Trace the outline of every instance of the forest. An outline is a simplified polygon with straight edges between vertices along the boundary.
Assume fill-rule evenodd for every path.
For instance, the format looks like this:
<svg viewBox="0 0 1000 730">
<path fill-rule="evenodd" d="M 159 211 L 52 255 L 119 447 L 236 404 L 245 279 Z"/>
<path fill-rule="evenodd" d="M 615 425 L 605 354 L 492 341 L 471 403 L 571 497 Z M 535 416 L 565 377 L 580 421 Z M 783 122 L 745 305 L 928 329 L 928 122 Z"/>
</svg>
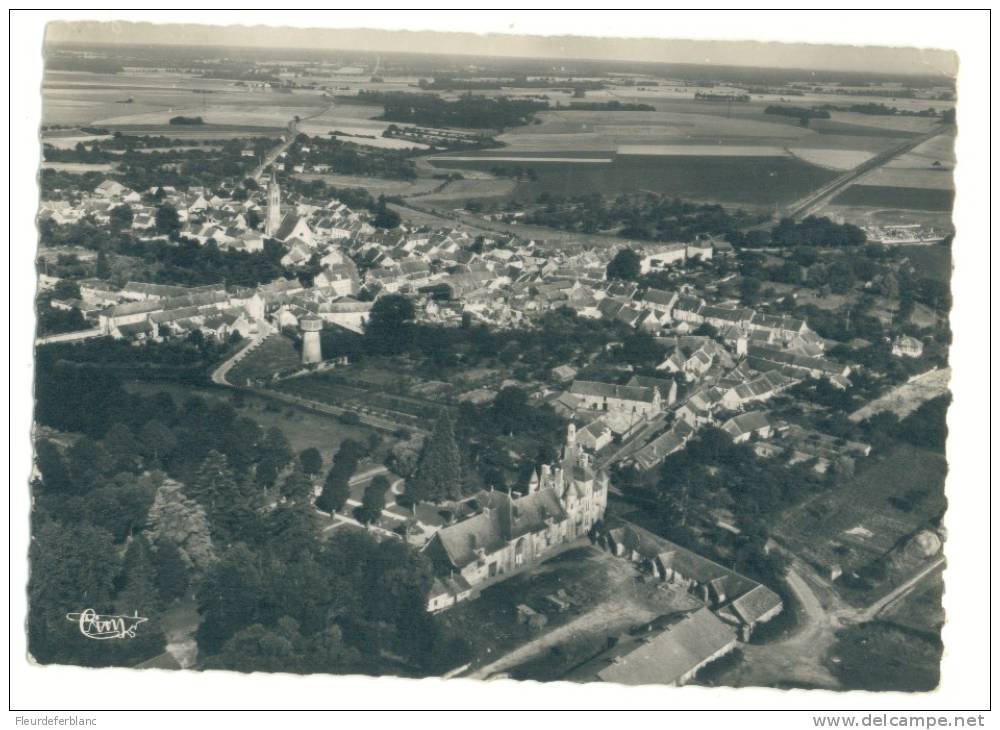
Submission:
<svg viewBox="0 0 1000 730">
<path fill-rule="evenodd" d="M 373 92 L 361 90 L 355 100 L 363 103 L 384 105 L 384 112 L 382 118 L 387 121 L 438 127 L 449 127 L 502 130 L 514 126 L 521 126 L 531 123 L 534 113 L 548 108 L 548 103 L 539 101 L 467 95 L 453 101 L 447 101 L 436 95 L 399 92 Z"/>
<path fill-rule="evenodd" d="M 29 648 L 39 662 L 130 667 L 164 652 L 165 638 L 160 616 L 180 601 L 196 601 L 201 621 L 196 635 L 200 667 L 245 671 L 346 672 L 416 676 L 439 673 L 464 660 L 463 647 L 443 638 L 423 604 L 432 576 L 426 560 L 400 540 L 378 542 L 366 534 L 346 531 L 323 540 L 310 502 L 316 454 L 294 454 L 279 428 L 264 429 L 233 405 L 193 396 L 179 404 L 166 392 L 144 397 L 124 390 L 118 379 L 91 368 L 70 365 L 42 349 L 37 362 L 37 422 L 45 430 L 37 442 L 32 523 Z M 90 608 L 102 613 L 146 616 L 136 640 L 105 645 L 85 639 L 66 622 L 65 614 Z"/>
</svg>

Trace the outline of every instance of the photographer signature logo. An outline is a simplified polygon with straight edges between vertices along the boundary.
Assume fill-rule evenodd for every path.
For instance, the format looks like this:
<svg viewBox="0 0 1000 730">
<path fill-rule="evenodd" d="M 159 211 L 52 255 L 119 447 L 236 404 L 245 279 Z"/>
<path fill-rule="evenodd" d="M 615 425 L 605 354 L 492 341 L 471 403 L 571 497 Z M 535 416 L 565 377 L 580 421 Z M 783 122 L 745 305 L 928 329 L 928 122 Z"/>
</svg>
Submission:
<svg viewBox="0 0 1000 730">
<path fill-rule="evenodd" d="M 81 612 L 66 614 L 67 620 L 78 624 L 81 634 L 89 639 L 99 640 L 135 638 L 137 627 L 149 619 L 136 615 L 132 616 L 104 615 L 98 614 L 92 609 L 88 608 Z"/>
</svg>

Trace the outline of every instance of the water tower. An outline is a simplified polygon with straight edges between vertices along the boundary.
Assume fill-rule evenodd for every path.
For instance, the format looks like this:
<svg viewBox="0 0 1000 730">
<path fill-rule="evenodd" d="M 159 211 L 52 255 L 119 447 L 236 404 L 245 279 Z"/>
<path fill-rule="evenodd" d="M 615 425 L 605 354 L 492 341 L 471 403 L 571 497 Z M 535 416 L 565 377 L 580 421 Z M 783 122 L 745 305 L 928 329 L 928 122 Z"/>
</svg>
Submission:
<svg viewBox="0 0 1000 730">
<path fill-rule="evenodd" d="M 306 365 L 322 362 L 322 357 L 320 333 L 323 328 L 323 320 L 318 317 L 312 315 L 303 317 L 299 321 L 299 325 L 302 331 L 302 363 Z"/>
</svg>

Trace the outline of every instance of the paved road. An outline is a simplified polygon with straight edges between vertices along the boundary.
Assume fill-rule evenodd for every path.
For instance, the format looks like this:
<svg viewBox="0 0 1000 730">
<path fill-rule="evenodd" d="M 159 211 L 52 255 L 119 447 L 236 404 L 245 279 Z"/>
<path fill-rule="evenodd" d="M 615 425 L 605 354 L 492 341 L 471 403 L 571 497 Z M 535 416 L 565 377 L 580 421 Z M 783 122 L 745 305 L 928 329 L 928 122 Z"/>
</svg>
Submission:
<svg viewBox="0 0 1000 730">
<path fill-rule="evenodd" d="M 218 385 L 231 386 L 226 377 L 228 373 L 232 368 L 265 340 L 273 331 L 270 325 L 261 320 L 258 324 L 258 333 L 243 347 L 216 368 L 211 375 L 211 380 Z"/>
<path fill-rule="evenodd" d="M 839 193 L 865 174 L 883 165 L 938 135 L 950 130 L 951 126 L 941 125 L 940 127 L 926 134 L 910 139 L 879 154 L 846 172 L 793 204 L 787 210 L 785 215 L 796 221 L 815 213 Z"/>
<path fill-rule="evenodd" d="M 317 117 L 333 109 L 333 103 L 319 111 L 305 117 L 301 117 L 297 120 L 293 119 L 288 123 L 288 135 L 287 139 L 269 151 L 262 162 L 253 172 L 251 176 L 254 180 L 259 182 L 263 174 L 266 170 L 281 154 L 285 152 L 294 141 L 298 133 L 298 124 L 303 121 Z"/>
<path fill-rule="evenodd" d="M 55 334 L 36 338 L 36 345 L 42 345 L 61 342 L 78 341 L 104 336 L 105 332 L 99 328 Z"/>
</svg>

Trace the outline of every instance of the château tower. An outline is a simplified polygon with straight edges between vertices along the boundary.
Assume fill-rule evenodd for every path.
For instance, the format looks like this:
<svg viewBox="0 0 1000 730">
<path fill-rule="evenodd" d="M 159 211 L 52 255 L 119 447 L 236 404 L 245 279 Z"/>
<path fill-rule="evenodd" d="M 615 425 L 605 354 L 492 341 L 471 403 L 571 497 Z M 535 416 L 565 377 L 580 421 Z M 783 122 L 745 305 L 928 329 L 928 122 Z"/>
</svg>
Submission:
<svg viewBox="0 0 1000 730">
<path fill-rule="evenodd" d="M 273 170 L 268 186 L 268 197 L 267 214 L 265 228 L 265 234 L 269 236 L 274 236 L 280 227 L 281 219 L 281 201 L 280 188 L 276 180 Z"/>
</svg>

